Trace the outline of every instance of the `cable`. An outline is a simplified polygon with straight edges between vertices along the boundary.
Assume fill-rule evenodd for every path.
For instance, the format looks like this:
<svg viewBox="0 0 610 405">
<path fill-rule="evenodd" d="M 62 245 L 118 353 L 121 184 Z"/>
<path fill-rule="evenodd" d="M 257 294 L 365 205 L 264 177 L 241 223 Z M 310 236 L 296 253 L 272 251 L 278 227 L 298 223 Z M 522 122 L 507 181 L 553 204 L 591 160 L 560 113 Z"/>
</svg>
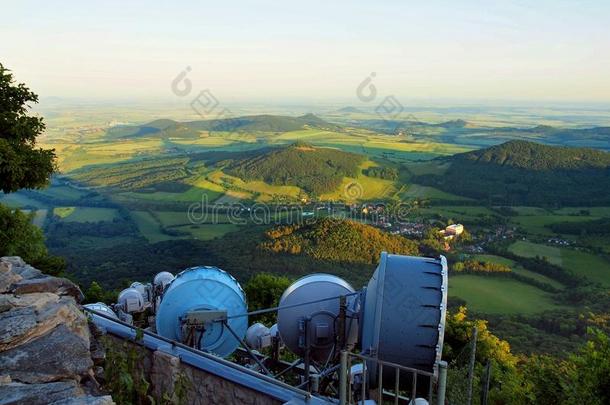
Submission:
<svg viewBox="0 0 610 405">
<path fill-rule="evenodd" d="M 257 315 L 281 310 L 318 303 L 332 300 L 341 298 L 342 296 L 346 296 L 346 297 L 358 295 L 362 292 L 357 291 L 352 293 L 329 297 L 313 301 L 283 306 L 279 306 L 270 308 L 253 311 L 242 314 L 238 314 L 215 320 L 216 321 L 222 321 L 226 319 L 230 319 L 249 316 Z"/>
</svg>

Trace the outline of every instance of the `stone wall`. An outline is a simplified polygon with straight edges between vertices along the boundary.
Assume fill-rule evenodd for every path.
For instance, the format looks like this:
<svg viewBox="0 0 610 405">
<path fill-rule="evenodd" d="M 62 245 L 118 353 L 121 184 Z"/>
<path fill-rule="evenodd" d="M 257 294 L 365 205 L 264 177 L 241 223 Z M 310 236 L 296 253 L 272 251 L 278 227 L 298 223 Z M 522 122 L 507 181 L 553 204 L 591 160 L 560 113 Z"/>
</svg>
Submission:
<svg viewBox="0 0 610 405">
<path fill-rule="evenodd" d="M 283 403 L 258 392 L 221 378 L 181 362 L 179 358 L 160 351 L 153 351 L 133 342 L 128 342 L 130 349 L 138 351 L 139 362 L 149 383 L 152 397 L 158 400 L 165 399 L 170 399 L 172 403 L 180 403 L 198 405 L 279 405 Z M 127 341 L 114 337 L 108 336 L 107 350 L 125 350 L 124 346 Z"/>
<path fill-rule="evenodd" d="M 48 276 L 23 262 L 20 257 L 1 257 L 0 262 L 0 404 L 113 404 L 112 397 L 99 395 L 98 385 L 94 375 L 95 358 L 91 351 L 92 341 L 87 319 L 79 305 L 83 295 L 76 285 L 67 279 Z"/>
</svg>

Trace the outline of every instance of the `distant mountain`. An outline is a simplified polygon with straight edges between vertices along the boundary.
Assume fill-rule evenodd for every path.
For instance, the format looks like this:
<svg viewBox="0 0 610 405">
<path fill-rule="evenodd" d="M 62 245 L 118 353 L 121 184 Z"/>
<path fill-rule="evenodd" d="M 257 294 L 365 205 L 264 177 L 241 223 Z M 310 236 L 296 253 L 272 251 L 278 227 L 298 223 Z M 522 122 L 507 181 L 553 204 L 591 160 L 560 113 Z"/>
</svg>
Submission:
<svg viewBox="0 0 610 405">
<path fill-rule="evenodd" d="M 361 113 L 361 110 L 352 106 L 347 106 L 337 110 L 337 112 L 342 113 Z"/>
<path fill-rule="evenodd" d="M 594 149 L 551 146 L 527 141 L 510 141 L 503 144 L 480 150 L 455 155 L 447 159 L 452 164 L 444 175 L 426 175 L 417 177 L 413 180 L 422 184 L 431 185 L 452 193 L 499 204 L 519 204 L 548 206 L 571 205 L 602 205 L 610 203 L 610 153 Z"/>
<path fill-rule="evenodd" d="M 464 128 L 468 126 L 468 122 L 464 120 L 460 119 L 456 119 L 458 120 L 453 120 L 444 122 L 437 124 L 430 124 L 433 126 L 445 128 L 450 129 L 455 129 Z"/>
<path fill-rule="evenodd" d="M 372 226 L 353 221 L 330 218 L 320 218 L 310 224 L 300 224 L 281 226 L 266 231 L 266 240 L 261 243 L 261 248 L 271 253 L 286 253 L 296 255 L 306 255 L 319 260 L 349 263 L 376 264 L 382 251 L 387 251 L 398 254 L 419 255 L 418 245 L 414 242 L 401 236 L 390 234 Z"/>
<path fill-rule="evenodd" d="M 288 132 L 311 128 L 324 129 L 334 131 L 341 131 L 342 127 L 327 122 L 313 114 L 307 114 L 299 117 L 295 117 L 272 115 L 256 115 L 222 119 L 179 122 L 167 119 L 156 120 L 149 123 L 137 126 L 121 126 L 110 128 L 107 132 L 107 137 L 115 139 L 120 138 L 154 137 L 167 138 L 198 138 L 201 131 L 230 132 Z"/>
<path fill-rule="evenodd" d="M 274 185 L 287 185 L 298 186 L 306 191 L 319 194 L 335 190 L 341 183 L 344 177 L 354 177 L 358 174 L 359 166 L 366 158 L 361 155 L 345 152 L 335 149 L 315 147 L 303 142 L 298 142 L 289 146 L 268 150 L 256 156 L 233 162 L 223 170 L 228 173 L 246 180 L 261 180 Z"/>
<path fill-rule="evenodd" d="M 488 127 L 459 119 L 438 123 L 429 123 L 417 120 L 413 117 L 404 120 L 376 119 L 349 120 L 349 126 L 369 129 L 382 133 L 395 135 L 405 131 L 415 138 L 420 140 L 483 147 L 492 144 L 499 144 L 511 140 L 526 140 L 553 145 L 560 145 L 580 147 L 592 147 L 610 151 L 610 127 L 572 128 L 562 128 L 545 125 L 539 125 L 532 127 Z"/>
</svg>

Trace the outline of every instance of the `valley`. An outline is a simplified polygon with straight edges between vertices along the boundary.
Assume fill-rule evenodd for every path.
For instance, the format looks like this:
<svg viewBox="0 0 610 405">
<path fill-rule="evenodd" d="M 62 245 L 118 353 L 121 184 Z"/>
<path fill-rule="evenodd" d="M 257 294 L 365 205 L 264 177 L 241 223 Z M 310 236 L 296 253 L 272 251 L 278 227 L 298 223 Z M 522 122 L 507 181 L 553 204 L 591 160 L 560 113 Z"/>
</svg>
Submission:
<svg viewBox="0 0 610 405">
<path fill-rule="evenodd" d="M 431 122 L 378 120 L 374 114 L 350 109 L 317 115 L 256 114 L 228 120 L 145 120 L 149 114 L 137 115 L 141 124 L 126 124 L 118 112 L 112 123 L 97 117 L 98 126 L 89 127 L 60 116 L 50 118 L 50 128 L 42 143 L 57 150 L 61 173 L 53 177 L 50 188 L 17 192 L 0 197 L 0 203 L 34 213 L 33 221 L 44 230 L 49 251 L 68 260 L 68 274 L 86 289 L 95 282 L 112 291 L 162 270 L 174 271 L 196 264 L 217 264 L 243 281 L 262 271 L 280 274 L 294 279 L 313 270 L 341 275 L 358 287 L 369 278 L 380 250 L 387 249 L 413 254 L 446 255 L 453 266 L 450 281 L 450 307 L 466 304 L 471 312 L 489 319 L 492 330 L 513 344 L 516 352 L 561 352 L 575 346 L 574 335 L 584 335 L 588 320 L 608 313 L 603 301 L 593 302 L 610 287 L 610 236 L 606 222 L 610 216 L 608 127 L 568 127 L 558 116 L 541 126 L 491 115 L 463 120 L 452 113 L 420 113 Z M 437 233 L 451 223 L 464 224 L 468 236 L 447 243 Z M 546 339 L 542 349 L 522 338 L 524 332 L 533 339 Z M 514 324 L 517 318 L 530 325 L 526 333 Z M 558 145 L 598 148 L 590 149 L 565 148 Z M 91 120 L 92 112 L 78 119 Z"/>
</svg>

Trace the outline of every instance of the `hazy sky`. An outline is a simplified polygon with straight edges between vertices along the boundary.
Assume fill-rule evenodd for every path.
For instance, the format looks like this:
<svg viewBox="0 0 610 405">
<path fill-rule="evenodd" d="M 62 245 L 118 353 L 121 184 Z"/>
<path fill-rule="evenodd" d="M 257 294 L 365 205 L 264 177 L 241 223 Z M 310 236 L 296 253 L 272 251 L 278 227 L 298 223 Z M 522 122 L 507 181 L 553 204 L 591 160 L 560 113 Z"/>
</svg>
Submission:
<svg viewBox="0 0 610 405">
<path fill-rule="evenodd" d="M 380 93 L 402 97 L 431 98 L 584 101 L 610 102 L 610 0 L 574 1 L 552 0 L 514 1 L 288 1 L 195 1 L 191 2 L 129 1 L 100 1 L 96 6 L 87 1 L 19 1 L 3 3 L 0 18 L 0 61 L 42 96 L 101 98 L 121 98 L 176 99 L 170 88 L 171 81 L 187 66 L 192 67 L 188 77 L 196 90 L 209 88 L 218 98 L 231 101 L 250 100 L 272 101 L 293 100 L 355 100 L 355 88 L 372 72 L 376 73 L 374 83 Z"/>
</svg>

